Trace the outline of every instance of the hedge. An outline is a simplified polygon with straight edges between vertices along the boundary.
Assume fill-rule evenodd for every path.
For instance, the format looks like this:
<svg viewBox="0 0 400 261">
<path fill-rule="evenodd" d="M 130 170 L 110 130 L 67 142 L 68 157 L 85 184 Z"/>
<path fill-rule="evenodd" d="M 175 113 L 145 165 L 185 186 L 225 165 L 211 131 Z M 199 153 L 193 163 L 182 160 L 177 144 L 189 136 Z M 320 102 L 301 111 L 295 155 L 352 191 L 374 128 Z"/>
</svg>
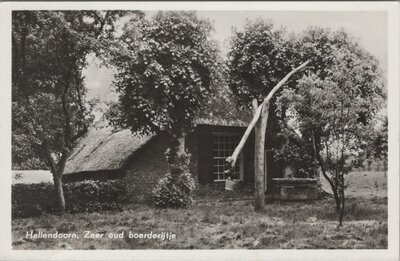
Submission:
<svg viewBox="0 0 400 261">
<path fill-rule="evenodd" d="M 122 204 L 128 202 L 125 183 L 120 180 L 99 181 L 91 180 L 84 181 L 63 184 L 64 194 L 66 205 L 66 212 L 71 213 L 104 211 L 109 210 L 117 211 L 122 210 Z M 27 217 L 38 216 L 47 213 L 52 213 L 56 212 L 56 197 L 53 183 L 39 183 L 37 184 L 14 184 L 12 187 L 12 217 Z"/>
</svg>

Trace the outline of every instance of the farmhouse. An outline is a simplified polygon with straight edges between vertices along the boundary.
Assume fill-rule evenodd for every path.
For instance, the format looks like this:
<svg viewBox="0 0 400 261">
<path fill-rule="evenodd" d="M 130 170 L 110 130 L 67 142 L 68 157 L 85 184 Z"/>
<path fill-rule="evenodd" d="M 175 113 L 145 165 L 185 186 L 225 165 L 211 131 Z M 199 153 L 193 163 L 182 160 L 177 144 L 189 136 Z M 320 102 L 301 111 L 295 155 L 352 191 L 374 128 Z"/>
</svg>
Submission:
<svg viewBox="0 0 400 261">
<path fill-rule="evenodd" d="M 157 183 L 168 171 L 165 153 L 168 147 L 168 135 L 164 133 L 153 135 L 140 135 L 127 129 L 118 131 L 110 127 L 92 128 L 77 143 L 74 150 L 67 160 L 64 172 L 63 181 L 70 182 L 88 179 L 124 179 L 133 197 L 147 197 Z M 224 188 L 226 176 L 225 171 L 225 159 L 231 155 L 238 144 L 253 116 L 249 110 L 238 108 L 225 87 L 221 86 L 215 96 L 211 100 L 198 114 L 194 121 L 195 126 L 192 132 L 186 135 L 185 147 L 191 155 L 191 161 L 190 170 L 194 178 L 201 184 L 211 184 L 217 189 Z M 265 173 L 266 193 L 281 198 L 282 191 L 288 197 L 296 199 L 309 199 L 308 180 L 290 180 L 288 185 L 285 180 L 277 180 L 277 178 L 284 178 L 295 175 L 295 165 L 275 160 L 272 148 L 283 146 L 282 141 L 276 137 L 278 123 L 274 122 L 273 117 L 269 117 L 266 132 L 265 154 L 266 162 Z M 248 184 L 254 184 L 254 147 L 255 136 L 253 130 L 242 151 L 238 158 L 233 174 L 233 178 Z M 300 195 L 298 189 L 293 189 L 298 182 L 300 187 Z"/>
<path fill-rule="evenodd" d="M 73 152 L 67 160 L 63 178 L 64 182 L 69 182 L 87 179 L 108 179 L 125 178 L 128 184 L 129 189 L 140 195 L 149 194 L 156 183 L 168 170 L 164 154 L 168 145 L 167 134 L 149 135 L 151 136 L 133 134 L 130 130 L 115 131 L 112 127 L 98 128 L 93 128 L 83 137 L 79 140 Z M 186 137 L 185 145 L 191 156 L 191 171 L 200 184 L 214 184 L 218 187 L 223 186 L 226 177 L 224 173 L 224 163 L 226 158 L 231 155 L 246 129 L 248 123 L 242 119 L 233 120 L 217 117 L 197 118 L 195 130 Z M 247 183 L 254 183 L 254 132 L 250 138 L 240 156 L 234 171 L 234 178 Z M 279 163 L 274 161 L 271 149 L 274 139 L 267 128 L 267 140 L 270 141 L 266 144 L 267 172 L 267 193 L 271 192 L 272 178 L 283 177 L 286 168 Z"/>
</svg>

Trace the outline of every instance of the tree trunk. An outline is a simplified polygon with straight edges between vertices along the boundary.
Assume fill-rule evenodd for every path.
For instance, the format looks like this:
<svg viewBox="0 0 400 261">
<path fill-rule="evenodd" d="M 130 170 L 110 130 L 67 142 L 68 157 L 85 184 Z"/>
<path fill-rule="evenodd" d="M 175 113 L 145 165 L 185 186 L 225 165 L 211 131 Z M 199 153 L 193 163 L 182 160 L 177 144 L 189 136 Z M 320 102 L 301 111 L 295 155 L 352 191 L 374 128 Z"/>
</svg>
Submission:
<svg viewBox="0 0 400 261">
<path fill-rule="evenodd" d="M 57 167 L 48 147 L 46 142 L 45 142 L 40 145 L 40 146 L 49 166 L 50 166 L 51 172 L 53 176 L 55 195 L 57 199 L 57 206 L 56 206 L 59 212 L 62 213 L 65 211 L 65 200 L 62 185 L 62 177 L 67 157 L 64 153 L 61 158 L 59 163 L 59 167 Z"/>
<path fill-rule="evenodd" d="M 315 151 L 315 155 L 318 163 L 321 169 L 321 171 L 324 177 L 328 182 L 330 185 L 334 196 L 336 207 L 336 213 L 339 213 L 340 211 L 340 200 L 337 189 L 337 185 L 335 186 L 334 182 L 329 177 L 327 174 L 325 169 L 323 160 L 320 154 L 320 148 L 317 146 L 314 147 Z M 319 140 L 319 139 L 315 134 L 315 132 L 313 132 L 313 139 L 315 140 Z M 314 143 L 317 144 L 317 143 L 318 142 Z"/>
<path fill-rule="evenodd" d="M 339 197 L 337 192 L 335 190 L 334 192 L 334 196 L 336 207 L 336 212 L 339 216 L 340 215 L 341 209 L 341 201 Z"/>
<path fill-rule="evenodd" d="M 317 149 L 315 137 L 315 132 L 316 131 L 312 130 L 312 135 L 313 151 L 313 162 L 314 166 L 313 167 L 315 178 L 318 178 L 319 182 L 321 182 L 321 178 L 320 174 L 318 170 L 317 164 L 318 164 L 316 153 L 317 153 Z"/>
<path fill-rule="evenodd" d="M 260 117 L 255 126 L 255 211 L 262 211 L 265 206 L 265 182 L 264 178 L 265 172 L 264 168 L 265 158 L 265 133 L 267 124 L 268 114 L 268 110 L 269 104 L 263 104 Z M 256 115 L 257 107 L 257 102 L 254 98 L 253 103 L 253 111 Z"/>
<path fill-rule="evenodd" d="M 169 147 L 167 155 L 167 160 L 170 170 L 171 175 L 175 177 L 179 177 L 184 171 L 186 166 L 185 165 L 184 158 L 186 154 L 185 153 L 185 136 L 183 130 L 184 129 L 179 128 L 178 130 L 173 131 L 168 134 L 170 134 Z"/>
<path fill-rule="evenodd" d="M 345 203 L 344 186 L 344 177 L 342 177 L 341 192 L 341 204 L 340 213 L 339 222 L 339 226 L 342 226 L 343 217 L 344 213 Z"/>
<path fill-rule="evenodd" d="M 54 174 L 53 173 L 53 177 L 55 189 L 57 200 L 57 204 L 58 210 L 60 213 L 64 213 L 65 211 L 65 201 L 63 189 L 62 184 L 62 174 L 58 173 Z"/>
<path fill-rule="evenodd" d="M 183 134 L 182 136 L 178 138 L 179 145 L 177 153 L 178 156 L 181 156 L 185 154 L 185 137 Z"/>
</svg>

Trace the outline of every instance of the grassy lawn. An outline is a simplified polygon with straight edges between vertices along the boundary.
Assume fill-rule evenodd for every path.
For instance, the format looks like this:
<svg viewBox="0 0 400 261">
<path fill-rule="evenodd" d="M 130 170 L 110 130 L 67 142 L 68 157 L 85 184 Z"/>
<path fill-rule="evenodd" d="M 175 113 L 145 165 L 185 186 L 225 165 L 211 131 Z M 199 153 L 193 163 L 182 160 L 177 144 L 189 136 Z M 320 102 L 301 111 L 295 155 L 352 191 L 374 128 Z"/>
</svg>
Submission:
<svg viewBox="0 0 400 261">
<path fill-rule="evenodd" d="M 378 184 L 378 189 L 372 181 L 372 192 L 356 197 L 349 193 L 343 227 L 337 228 L 333 199 L 328 198 L 310 202 L 268 202 L 265 212 L 256 214 L 253 209 L 253 200 L 234 200 L 221 198 L 217 200 L 209 198 L 204 198 L 195 202 L 190 208 L 182 210 L 172 209 L 157 209 L 144 205 L 129 205 L 121 212 L 106 212 L 86 214 L 67 214 L 61 217 L 53 215 L 47 215 L 35 218 L 13 220 L 13 249 L 172 249 L 259 248 L 265 249 L 294 248 L 387 248 L 387 198 L 376 192 L 385 189 Z M 57 231 L 61 233 L 74 233 L 80 238 L 76 239 L 25 239 L 26 232 L 32 230 L 36 232 L 51 233 Z M 176 238 L 172 240 L 128 238 L 129 230 L 133 234 L 170 232 L 176 234 Z M 94 239 L 90 238 L 84 238 L 85 231 L 104 234 L 103 238 Z M 108 234 L 116 234 L 124 232 L 124 238 L 109 239 Z"/>
</svg>

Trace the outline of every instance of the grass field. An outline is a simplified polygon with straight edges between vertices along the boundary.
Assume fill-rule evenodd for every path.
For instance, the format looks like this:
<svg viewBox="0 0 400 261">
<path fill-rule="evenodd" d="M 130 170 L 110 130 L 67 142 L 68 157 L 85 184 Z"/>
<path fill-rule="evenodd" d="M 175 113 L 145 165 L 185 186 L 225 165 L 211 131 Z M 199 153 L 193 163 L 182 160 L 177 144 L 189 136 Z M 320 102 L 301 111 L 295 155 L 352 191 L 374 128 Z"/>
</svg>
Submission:
<svg viewBox="0 0 400 261">
<path fill-rule="evenodd" d="M 387 197 L 387 178 L 383 171 L 379 172 L 373 171 L 367 172 L 369 171 L 355 171 L 351 173 L 346 178 L 348 182 L 348 188 L 346 192 L 349 196 L 354 197 L 368 197 L 366 198 L 375 197 Z"/>
<path fill-rule="evenodd" d="M 349 193 L 343 227 L 338 228 L 332 199 L 328 198 L 311 202 L 269 202 L 264 213 L 254 213 L 252 200 L 225 200 L 205 199 L 196 201 L 190 208 L 182 210 L 172 209 L 161 210 L 145 205 L 129 205 L 121 212 L 108 212 L 85 214 L 67 214 L 63 216 L 47 215 L 35 218 L 13 220 L 13 249 L 183 249 L 248 248 L 278 249 L 283 248 L 310 248 L 314 249 L 345 248 L 387 248 L 387 198 L 382 190 L 386 191 L 386 183 L 383 173 L 371 172 L 367 173 L 352 173 L 349 177 Z M 47 233 L 71 233 L 80 238 L 74 239 L 35 239 L 25 238 L 27 231 Z M 133 235 L 168 232 L 175 234 L 177 238 L 168 240 L 141 238 L 128 238 L 129 232 Z M 104 234 L 103 238 L 84 238 L 86 231 L 99 234 Z M 111 234 L 122 234 L 123 238 L 107 238 Z M 363 190 L 361 194 L 357 187 Z"/>
</svg>

